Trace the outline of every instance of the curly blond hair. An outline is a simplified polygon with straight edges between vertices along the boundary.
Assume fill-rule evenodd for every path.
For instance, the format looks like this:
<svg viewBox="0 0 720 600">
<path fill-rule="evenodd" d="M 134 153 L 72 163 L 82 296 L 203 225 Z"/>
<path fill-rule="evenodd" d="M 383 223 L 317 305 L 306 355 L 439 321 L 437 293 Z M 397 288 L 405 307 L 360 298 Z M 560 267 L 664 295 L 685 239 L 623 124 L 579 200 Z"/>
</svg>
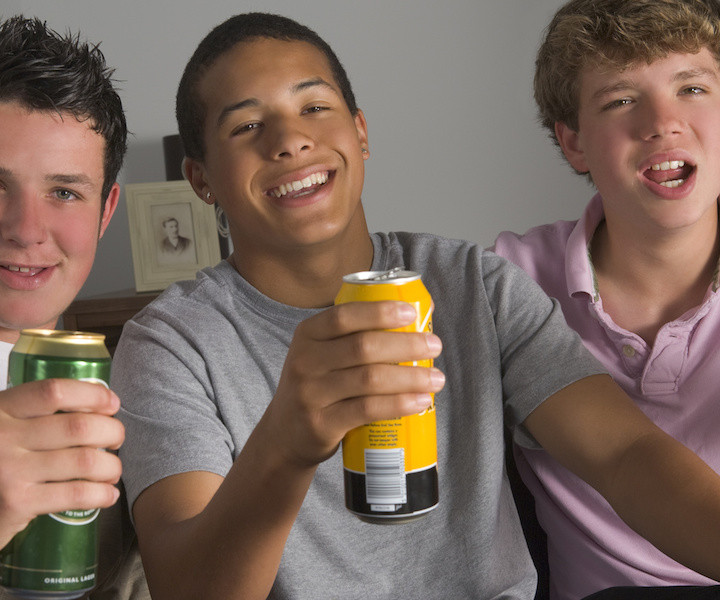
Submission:
<svg viewBox="0 0 720 600">
<path fill-rule="evenodd" d="M 720 64 L 720 0 L 572 0 L 558 10 L 548 27 L 537 55 L 534 83 L 534 95 L 541 124 L 550 131 L 551 138 L 557 143 L 554 128 L 556 122 L 562 122 L 577 132 L 578 123 L 580 75 L 585 66 L 621 69 L 644 62 L 650 63 L 671 53 L 696 53 L 708 47 Z"/>
</svg>

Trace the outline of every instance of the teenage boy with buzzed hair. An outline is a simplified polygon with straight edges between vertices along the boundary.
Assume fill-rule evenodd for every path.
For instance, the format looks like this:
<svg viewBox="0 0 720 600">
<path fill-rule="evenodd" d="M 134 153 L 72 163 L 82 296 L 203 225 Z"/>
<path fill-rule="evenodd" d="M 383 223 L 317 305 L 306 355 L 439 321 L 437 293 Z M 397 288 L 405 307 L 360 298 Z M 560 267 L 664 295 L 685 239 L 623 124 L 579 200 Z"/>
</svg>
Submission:
<svg viewBox="0 0 720 600">
<path fill-rule="evenodd" d="M 522 236 L 505 232 L 496 240 L 495 251 L 522 266 L 562 307 L 568 322 L 646 416 L 705 460 L 716 471 L 720 471 L 720 414 L 717 403 L 720 369 L 720 339 L 718 201 L 720 190 L 720 24 L 718 2 L 694 0 L 574 0 L 561 7 L 550 24 L 536 61 L 535 96 L 543 124 L 577 173 L 586 174 L 598 190 L 580 220 L 536 227 Z M 543 451 L 517 445 L 516 452 L 520 473 L 534 495 L 539 519 L 547 534 L 552 598 L 576 598 L 610 586 L 712 585 L 713 581 L 675 562 L 630 529 L 598 494 Z"/>
<path fill-rule="evenodd" d="M 533 447 L 540 443 L 605 493 L 628 521 L 693 565 L 720 576 L 720 478 L 695 456 L 651 424 L 610 379 L 565 324 L 558 307 L 519 269 L 470 243 L 411 233 L 368 234 L 361 201 L 365 159 L 369 156 L 367 126 L 337 57 L 314 32 L 282 16 L 249 13 L 229 18 L 203 40 L 188 63 L 178 91 L 178 119 L 186 153 L 185 173 L 199 197 L 224 208 L 235 249 L 229 260 L 202 271 L 194 281 L 176 283 L 126 325 L 115 356 L 112 384 L 124 400 L 120 413 L 128 435 L 121 451 L 123 474 L 153 597 L 157 600 L 192 598 L 533 598 L 536 581 L 503 466 L 505 419 L 518 440 Z M 422 412 L 436 393 L 441 504 L 422 519 L 391 528 L 364 523 L 344 509 L 342 465 L 336 449 L 346 431 L 368 422 Z M 366 270 L 383 271 L 398 266 L 421 272 L 437 307 L 433 334 L 388 332 L 415 319 L 414 309 L 402 302 L 366 302 L 331 306 L 345 273 Z M 396 363 L 437 357 L 436 368 L 404 366 Z"/>
<path fill-rule="evenodd" d="M 121 467 L 118 456 L 103 449 L 117 449 L 124 440 L 124 426 L 113 416 L 119 408 L 119 397 L 102 386 L 71 380 L 50 380 L 28 383 L 5 390 L 9 352 L 24 328 L 54 328 L 61 314 L 78 293 L 90 271 L 98 244 L 117 206 L 120 188 L 115 181 L 126 151 L 127 128 L 121 101 L 112 84 L 111 73 L 100 50 L 71 35 L 60 36 L 39 20 L 15 16 L 0 23 L 0 390 L 0 509 L 0 547 L 5 545 L 37 515 L 73 509 L 111 508 L 100 512 L 99 588 L 91 594 L 93 599 L 148 598 L 140 562 L 132 551 L 134 537 L 118 502 Z M 0 588 L 0 598 L 8 594 Z"/>
</svg>

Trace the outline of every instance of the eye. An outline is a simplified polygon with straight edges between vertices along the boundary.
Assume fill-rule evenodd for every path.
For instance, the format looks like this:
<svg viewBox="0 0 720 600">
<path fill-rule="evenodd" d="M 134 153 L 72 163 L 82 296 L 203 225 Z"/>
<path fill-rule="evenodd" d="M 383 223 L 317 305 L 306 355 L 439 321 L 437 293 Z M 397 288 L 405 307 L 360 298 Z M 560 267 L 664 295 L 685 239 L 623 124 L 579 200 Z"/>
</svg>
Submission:
<svg viewBox="0 0 720 600">
<path fill-rule="evenodd" d="M 707 91 L 703 87 L 694 85 L 685 87 L 681 90 L 681 94 L 688 95 L 696 95 L 703 94 Z"/>
<path fill-rule="evenodd" d="M 632 98 L 624 97 L 612 101 L 603 106 L 602 110 L 609 110 L 623 106 L 631 104 L 633 102 Z"/>
<path fill-rule="evenodd" d="M 65 189 L 59 189 L 54 192 L 56 198 L 64 202 L 68 202 L 77 199 L 77 195 L 73 192 L 69 190 Z"/>
<path fill-rule="evenodd" d="M 307 114 L 318 113 L 331 109 L 327 106 L 319 105 L 313 105 L 309 107 L 308 107 L 303 110 L 303 114 Z"/>
<path fill-rule="evenodd" d="M 250 123 L 245 123 L 239 126 L 232 131 L 231 135 L 237 135 L 253 131 L 262 128 L 262 122 L 248 122 Z"/>
</svg>

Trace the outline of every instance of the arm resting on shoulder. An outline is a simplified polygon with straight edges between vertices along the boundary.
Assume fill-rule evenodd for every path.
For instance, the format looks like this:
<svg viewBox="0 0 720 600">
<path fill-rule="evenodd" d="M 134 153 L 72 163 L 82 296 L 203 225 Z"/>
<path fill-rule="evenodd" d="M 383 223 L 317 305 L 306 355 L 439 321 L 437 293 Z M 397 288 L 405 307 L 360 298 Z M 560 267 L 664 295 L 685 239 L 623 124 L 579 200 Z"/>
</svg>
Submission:
<svg viewBox="0 0 720 600">
<path fill-rule="evenodd" d="M 525 422 L 526 427 L 541 445 L 558 461 L 598 490 L 627 524 L 669 556 L 691 568 L 713 579 L 720 580 L 720 477 L 692 452 L 652 423 L 607 375 L 596 375 L 573 383 L 549 398 L 529 415 Z"/>
</svg>

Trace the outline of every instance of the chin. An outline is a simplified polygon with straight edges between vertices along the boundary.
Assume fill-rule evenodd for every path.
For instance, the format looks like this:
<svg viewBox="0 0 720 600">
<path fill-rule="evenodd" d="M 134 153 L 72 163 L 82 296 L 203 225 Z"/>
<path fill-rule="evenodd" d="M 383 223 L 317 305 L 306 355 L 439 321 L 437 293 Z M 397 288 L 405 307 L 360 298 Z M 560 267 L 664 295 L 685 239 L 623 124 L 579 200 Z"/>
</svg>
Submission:
<svg viewBox="0 0 720 600">
<path fill-rule="evenodd" d="M 19 331 L 23 329 L 54 329 L 59 318 L 64 309 L 49 310 L 47 306 L 39 307 L 33 307 L 32 303 L 26 303 L 21 306 L 13 306 L 0 303 L 0 326 L 10 329 L 14 329 Z"/>
</svg>

